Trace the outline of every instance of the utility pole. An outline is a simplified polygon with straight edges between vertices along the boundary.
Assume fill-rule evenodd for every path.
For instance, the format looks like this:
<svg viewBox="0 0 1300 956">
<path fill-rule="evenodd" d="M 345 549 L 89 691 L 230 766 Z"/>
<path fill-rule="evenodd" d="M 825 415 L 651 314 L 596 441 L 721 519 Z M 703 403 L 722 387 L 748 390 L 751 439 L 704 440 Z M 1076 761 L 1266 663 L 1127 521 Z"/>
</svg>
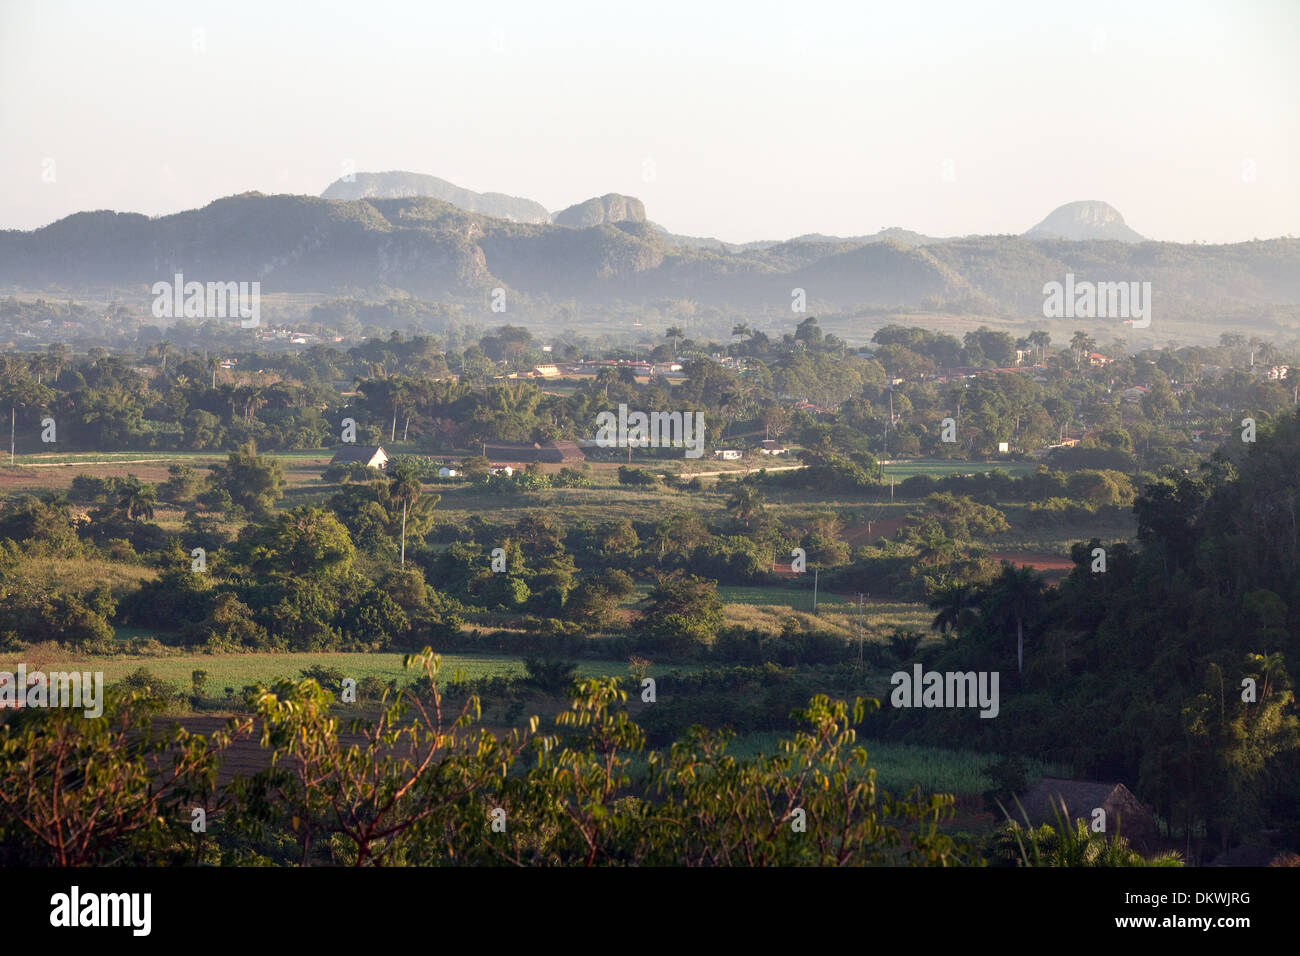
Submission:
<svg viewBox="0 0 1300 956">
<path fill-rule="evenodd" d="M 892 391 L 893 387 L 891 382 L 889 390 L 889 420 L 886 426 L 884 441 L 884 456 L 887 460 L 889 456 L 888 449 L 888 437 L 889 431 L 892 426 L 894 419 L 892 396 Z"/>
<path fill-rule="evenodd" d="M 817 604 L 818 582 L 819 568 L 814 568 L 814 590 L 812 610 L 813 615 L 817 613 Z"/>
</svg>

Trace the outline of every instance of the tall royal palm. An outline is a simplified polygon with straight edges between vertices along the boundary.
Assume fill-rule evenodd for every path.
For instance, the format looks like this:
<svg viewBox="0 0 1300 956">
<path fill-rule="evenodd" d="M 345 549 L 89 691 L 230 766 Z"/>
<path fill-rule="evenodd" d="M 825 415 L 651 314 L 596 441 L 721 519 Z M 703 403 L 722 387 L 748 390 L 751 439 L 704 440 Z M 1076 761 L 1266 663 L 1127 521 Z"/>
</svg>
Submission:
<svg viewBox="0 0 1300 956">
<path fill-rule="evenodd" d="M 408 510 L 418 502 L 422 493 L 422 488 L 418 479 L 412 474 L 399 472 L 393 476 L 393 482 L 390 492 L 392 500 L 402 502 L 401 547 L 401 565 L 404 569 L 406 527 Z"/>
<path fill-rule="evenodd" d="M 1014 624 L 1017 638 L 1017 656 L 1018 672 L 1023 670 L 1024 633 L 1026 626 L 1037 620 L 1043 611 L 1045 582 L 1041 574 L 1027 566 L 1014 566 L 1004 561 L 1002 572 L 983 592 L 980 603 L 986 620 L 993 626 Z"/>
<path fill-rule="evenodd" d="M 677 326 L 672 326 L 666 331 L 665 336 L 669 338 L 673 341 L 674 351 L 674 356 L 676 356 L 679 341 L 684 337 L 684 333 L 681 327 Z"/>
</svg>

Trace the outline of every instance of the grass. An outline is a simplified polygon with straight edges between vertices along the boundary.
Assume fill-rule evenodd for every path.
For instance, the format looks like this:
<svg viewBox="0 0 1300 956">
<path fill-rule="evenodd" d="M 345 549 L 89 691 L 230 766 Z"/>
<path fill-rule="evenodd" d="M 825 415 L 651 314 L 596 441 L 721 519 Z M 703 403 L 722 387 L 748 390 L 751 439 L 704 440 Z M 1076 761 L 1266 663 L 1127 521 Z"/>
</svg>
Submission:
<svg viewBox="0 0 1300 956">
<path fill-rule="evenodd" d="M 994 785 L 982 772 L 999 759 L 999 755 L 961 750 L 954 750 L 876 740 L 858 740 L 868 753 L 868 766 L 877 770 L 877 785 L 893 794 L 904 795 L 913 785 L 919 785 L 923 792 L 951 793 L 959 797 L 977 797 Z M 791 738 L 791 733 L 772 733 L 741 734 L 729 744 L 727 752 L 738 758 L 752 758 L 760 754 L 780 755 L 779 740 Z M 1027 776 L 1031 784 L 1043 776 L 1071 777 L 1071 768 L 1034 759 L 1026 759 Z"/>
<path fill-rule="evenodd" d="M 726 624 L 759 629 L 771 633 L 779 633 L 788 619 L 794 617 L 801 629 L 829 631 L 850 640 L 857 639 L 858 607 L 856 597 L 819 592 L 817 614 L 812 614 L 812 588 L 810 580 L 802 589 L 782 587 L 718 587 L 718 594 L 723 601 Z M 863 636 L 866 641 L 882 641 L 897 628 L 911 628 L 927 633 L 933 613 L 924 605 L 914 603 L 864 601 L 862 612 Z"/>
<path fill-rule="evenodd" d="M 812 597 L 812 581 L 808 580 L 806 587 L 756 586 L 719 586 L 717 592 L 724 603 L 760 606 L 779 606 L 800 609 L 811 609 Z M 851 603 L 849 598 L 822 593 L 818 595 L 818 605 L 835 605 Z"/>
<path fill-rule="evenodd" d="M 15 457 L 16 466 L 36 464 L 64 464 L 68 465 L 141 461 L 176 462 L 202 460 L 225 460 L 228 452 L 218 449 L 202 451 L 163 451 L 155 450 L 108 452 L 45 453 L 20 454 Z M 265 451 L 268 457 L 289 461 L 310 461 L 321 460 L 328 462 L 333 453 L 327 450 Z M 2 464 L 8 465 L 7 458 Z"/>
<path fill-rule="evenodd" d="M 585 521 L 596 525 L 620 517 L 665 517 L 679 511 L 721 512 L 727 497 L 719 493 L 675 491 L 662 486 L 639 487 L 607 485 L 588 488 L 556 489 L 512 495 L 486 495 L 473 486 L 432 489 L 443 496 L 436 510 L 441 520 L 463 521 L 473 514 L 491 515 L 494 521 L 514 521 L 525 511 L 546 510 L 568 526 Z"/>
<path fill-rule="evenodd" d="M 61 593 L 84 594 L 101 584 L 107 584 L 115 597 L 137 590 L 144 582 L 157 578 L 157 573 L 153 568 L 99 558 L 24 558 L 15 574 L 32 579 Z"/>
<path fill-rule="evenodd" d="M 225 453 L 220 451 L 188 452 L 173 452 L 155 451 L 121 452 L 95 452 L 59 454 L 53 453 L 20 454 L 15 457 L 15 467 L 52 464 L 67 465 L 109 463 L 128 463 L 140 461 L 155 462 L 174 462 L 202 460 L 217 460 L 225 458 Z M 7 468 L 8 464 L 7 457 L 3 463 Z"/>
</svg>

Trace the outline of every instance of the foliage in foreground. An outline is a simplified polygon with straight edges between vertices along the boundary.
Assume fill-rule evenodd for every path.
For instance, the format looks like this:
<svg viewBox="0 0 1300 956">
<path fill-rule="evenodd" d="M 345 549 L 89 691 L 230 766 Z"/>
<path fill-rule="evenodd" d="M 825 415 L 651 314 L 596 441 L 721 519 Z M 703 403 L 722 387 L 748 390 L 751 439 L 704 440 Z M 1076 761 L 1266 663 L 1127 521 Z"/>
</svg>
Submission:
<svg viewBox="0 0 1300 956">
<path fill-rule="evenodd" d="M 1071 819 L 1063 801 L 1060 806 L 1053 805 L 1055 824 L 1043 824 L 1034 828 L 1021 807 L 1024 826 L 1007 814 L 1008 822 L 993 838 L 995 860 L 1017 866 L 1036 867 L 1182 867 L 1184 861 L 1176 851 L 1162 852 L 1148 858 L 1131 847 L 1128 840 L 1120 834 L 1110 836 L 1093 831 L 1083 819 Z"/>
<path fill-rule="evenodd" d="M 400 692 L 374 722 L 356 722 L 346 734 L 329 710 L 333 696 L 311 678 L 259 689 L 256 718 L 239 718 L 209 739 L 174 728 L 161 734 L 150 726 L 153 704 L 139 693 L 116 693 L 95 721 L 65 709 L 22 712 L 0 729 L 0 861 L 7 865 L 222 864 L 293 865 L 677 865 L 704 866 L 804 865 L 964 865 L 982 861 L 939 829 L 954 805 L 949 795 L 894 797 L 880 790 L 853 728 L 877 702 L 859 699 L 852 705 L 817 695 L 798 715 L 804 729 L 782 742 L 783 754 L 743 760 L 727 754 L 728 733 L 693 728 L 667 751 L 645 751 L 645 734 L 625 709 L 626 694 L 613 679 L 589 680 L 574 686 L 571 708 L 558 715 L 553 733 L 540 733 L 535 716 L 527 729 L 496 735 L 479 725 L 479 700 L 470 697 L 458 714 L 444 713 L 436 678 L 440 659 L 427 649 L 406 662 L 424 672 L 423 693 Z M 268 759 L 266 769 L 218 787 L 217 767 L 226 747 L 257 732 Z"/>
<path fill-rule="evenodd" d="M 949 865 L 967 862 L 967 851 L 937 829 L 953 804 L 949 796 L 895 798 L 879 791 L 853 729 L 874 701 L 840 702 L 817 696 L 799 716 L 807 729 L 785 742 L 783 755 L 744 761 L 726 754 L 727 735 L 695 728 L 667 752 L 645 751 L 645 734 L 625 710 L 626 694 L 613 679 L 582 682 L 551 733 L 539 733 L 537 717 L 525 729 L 498 736 L 478 725 L 479 702 L 472 697 L 458 714 L 444 714 L 436 680 L 439 659 L 427 651 L 407 661 L 425 672 L 428 690 L 421 696 L 402 692 L 379 716 L 344 733 L 330 710 L 331 696 L 311 678 L 260 689 L 256 719 L 240 718 L 210 740 L 175 729 L 160 734 L 149 725 L 154 705 L 139 693 L 116 693 L 94 721 L 64 708 L 15 714 L 0 731 L 0 854 L 7 865 L 81 865 L 210 863 L 404 865 Z M 232 742 L 257 732 L 270 760 L 266 769 L 218 787 L 219 757 Z M 195 833 L 196 806 L 205 810 L 207 831 Z"/>
</svg>

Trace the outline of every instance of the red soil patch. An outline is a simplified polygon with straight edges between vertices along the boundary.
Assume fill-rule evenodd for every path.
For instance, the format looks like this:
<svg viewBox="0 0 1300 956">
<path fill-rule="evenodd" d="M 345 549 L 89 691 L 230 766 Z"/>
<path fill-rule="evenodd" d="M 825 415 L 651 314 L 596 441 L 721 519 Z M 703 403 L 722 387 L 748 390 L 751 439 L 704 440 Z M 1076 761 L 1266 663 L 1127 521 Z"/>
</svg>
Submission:
<svg viewBox="0 0 1300 956">
<path fill-rule="evenodd" d="M 159 483 L 168 479 L 168 465 L 175 462 L 143 462 L 132 464 L 80 463 L 34 468 L 3 468 L 0 472 L 0 491 L 14 491 L 26 488 L 35 489 L 58 489 L 70 487 L 73 478 L 79 474 L 91 474 L 97 477 L 125 477 L 129 474 L 149 483 Z M 197 470 L 206 466 L 197 466 Z"/>
<path fill-rule="evenodd" d="M 872 521 L 870 525 L 870 531 L 865 523 L 854 525 L 842 533 L 841 538 L 852 547 L 872 544 L 881 539 L 892 539 L 902 527 L 906 519 L 905 517 L 895 517 L 887 519 Z"/>
<path fill-rule="evenodd" d="M 995 560 L 1001 561 L 1005 560 L 1017 566 L 1028 566 L 1040 571 L 1058 571 L 1067 572 L 1073 569 L 1073 562 L 1068 558 L 1052 554 L 1029 552 L 994 552 L 989 555 Z"/>
<path fill-rule="evenodd" d="M 995 552 L 990 555 L 993 559 L 1001 561 L 1005 560 L 1017 566 L 1026 566 L 1040 572 L 1049 586 L 1054 587 L 1073 570 L 1074 566 L 1070 559 L 1052 554 L 1029 552 Z"/>
</svg>

